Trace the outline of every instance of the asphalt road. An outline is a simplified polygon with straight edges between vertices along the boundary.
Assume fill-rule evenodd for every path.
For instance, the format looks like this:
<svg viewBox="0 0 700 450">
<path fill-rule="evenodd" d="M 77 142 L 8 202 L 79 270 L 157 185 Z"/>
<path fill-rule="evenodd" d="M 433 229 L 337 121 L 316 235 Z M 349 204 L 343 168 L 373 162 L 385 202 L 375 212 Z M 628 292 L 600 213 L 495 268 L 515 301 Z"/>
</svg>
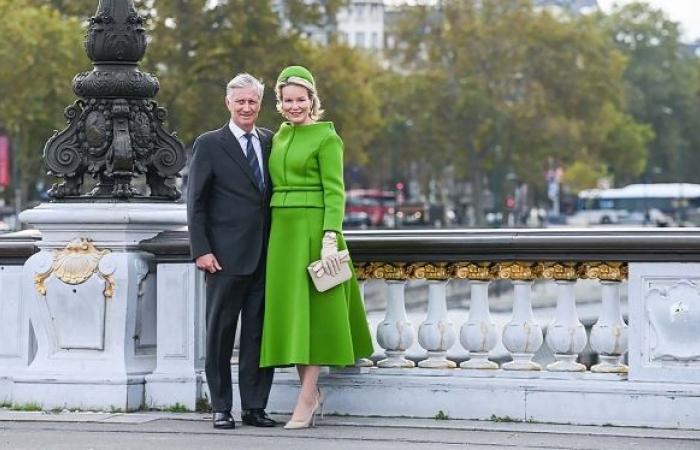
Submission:
<svg viewBox="0 0 700 450">
<path fill-rule="evenodd" d="M 282 450 L 419 449 L 456 448 L 479 449 L 631 449 L 639 450 L 678 449 L 700 450 L 700 431 L 685 431 L 662 429 L 607 427 L 589 427 L 527 423 L 504 423 L 450 420 L 328 417 L 312 429 L 291 431 L 280 428 L 268 429 L 240 426 L 235 430 L 213 430 L 206 415 L 150 413 L 128 414 L 95 414 L 83 413 L 53 414 L 0 412 L 0 449 L 25 450 L 49 449 L 54 450 L 114 450 L 135 449 L 174 450 L 197 449 L 267 449 Z"/>
</svg>

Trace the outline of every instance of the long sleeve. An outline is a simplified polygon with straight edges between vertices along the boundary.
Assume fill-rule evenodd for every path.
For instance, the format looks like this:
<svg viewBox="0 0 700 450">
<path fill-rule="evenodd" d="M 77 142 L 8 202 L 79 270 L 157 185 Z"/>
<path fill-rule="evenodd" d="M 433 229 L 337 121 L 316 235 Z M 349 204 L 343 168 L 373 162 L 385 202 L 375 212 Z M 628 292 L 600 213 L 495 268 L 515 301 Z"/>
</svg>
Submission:
<svg viewBox="0 0 700 450">
<path fill-rule="evenodd" d="M 208 253 L 212 252 L 209 240 L 206 232 L 207 216 L 207 206 L 211 181 L 213 174 L 207 152 L 202 151 L 200 140 L 194 142 L 193 151 L 193 157 L 189 168 L 187 204 L 188 227 L 190 237 L 191 255 L 193 259 Z"/>
<path fill-rule="evenodd" d="M 331 231 L 342 232 L 342 225 L 345 207 L 345 194 L 343 178 L 343 143 L 339 136 L 333 132 L 328 135 L 321 144 L 318 155 L 321 181 L 323 191 L 324 209 L 325 207 L 323 226 L 324 231 Z"/>
</svg>

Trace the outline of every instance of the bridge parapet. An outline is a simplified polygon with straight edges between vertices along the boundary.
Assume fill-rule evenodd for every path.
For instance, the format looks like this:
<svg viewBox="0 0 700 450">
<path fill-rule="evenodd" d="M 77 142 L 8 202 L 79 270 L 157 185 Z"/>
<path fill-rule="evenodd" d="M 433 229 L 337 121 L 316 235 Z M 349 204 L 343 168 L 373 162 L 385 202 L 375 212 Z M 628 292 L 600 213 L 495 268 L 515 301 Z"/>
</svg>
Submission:
<svg viewBox="0 0 700 450">
<path fill-rule="evenodd" d="M 328 408 L 339 414 L 431 417 L 442 411 L 454 418 L 484 419 L 495 418 L 586 424 L 604 424 L 700 428 L 700 240 L 700 229 L 549 229 L 543 230 L 477 230 L 353 231 L 345 234 L 363 291 L 368 282 L 386 283 L 384 316 L 375 329 L 377 351 L 371 360 L 359 360 L 355 368 L 331 369 L 321 381 L 328 391 Z M 157 361 L 155 371 L 147 377 L 145 405 L 165 408 L 178 402 L 193 409 L 198 398 L 207 396 L 202 372 L 204 349 L 204 279 L 190 261 L 187 231 L 167 231 L 140 243 L 140 250 L 153 254 L 157 265 Z M 580 283 L 599 284 L 600 310 L 590 331 L 580 321 L 575 287 Z M 294 405 L 295 373 L 279 370 L 273 391 L 270 409 L 286 413 Z M 508 321 L 494 320 L 492 287 L 495 282 L 512 284 L 513 292 Z M 539 292 L 532 287 L 547 283 L 556 285 L 556 303 L 545 323 L 532 312 Z M 406 291 L 414 284 L 428 285 L 427 312 L 423 315 L 407 314 Z M 468 312 L 448 307 L 448 285 L 468 282 Z M 597 356 L 596 364 L 583 365 L 580 356 L 587 345 Z M 554 356 L 544 363 L 533 356 L 541 349 L 548 349 Z M 458 346 L 470 357 L 460 360 L 449 355 Z M 419 358 L 407 352 L 416 341 L 422 351 Z M 627 298 L 627 324 L 623 317 L 622 298 Z M 495 355 L 495 348 L 505 349 L 506 358 Z"/>
</svg>

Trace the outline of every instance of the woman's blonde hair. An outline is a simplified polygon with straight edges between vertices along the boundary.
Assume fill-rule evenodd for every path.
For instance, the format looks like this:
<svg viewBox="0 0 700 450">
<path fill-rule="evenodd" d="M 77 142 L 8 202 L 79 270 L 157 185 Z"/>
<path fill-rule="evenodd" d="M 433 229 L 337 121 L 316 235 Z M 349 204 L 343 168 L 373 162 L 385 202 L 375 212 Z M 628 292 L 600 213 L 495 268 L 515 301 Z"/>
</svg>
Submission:
<svg viewBox="0 0 700 450">
<path fill-rule="evenodd" d="M 312 120 L 316 121 L 320 119 L 324 113 L 324 111 L 321 106 L 321 102 L 314 86 L 310 82 L 303 78 L 294 76 L 291 76 L 285 80 L 277 83 L 275 89 L 277 102 L 276 105 L 277 111 L 284 116 L 284 112 L 282 106 L 282 88 L 291 85 L 297 85 L 306 88 L 311 102 L 311 109 L 309 115 Z"/>
</svg>

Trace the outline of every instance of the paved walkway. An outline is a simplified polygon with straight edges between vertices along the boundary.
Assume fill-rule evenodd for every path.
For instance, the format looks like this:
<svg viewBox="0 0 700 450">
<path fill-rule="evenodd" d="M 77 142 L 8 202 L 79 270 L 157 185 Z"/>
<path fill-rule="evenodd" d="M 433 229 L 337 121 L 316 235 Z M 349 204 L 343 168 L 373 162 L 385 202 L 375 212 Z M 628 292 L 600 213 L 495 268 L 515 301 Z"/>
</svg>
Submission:
<svg viewBox="0 0 700 450">
<path fill-rule="evenodd" d="M 210 415 L 193 413 L 166 413 L 156 412 L 123 414 L 97 413 L 61 413 L 57 414 L 0 410 L 0 449 L 25 450 L 125 450 L 246 449 L 303 450 L 330 449 L 334 450 L 367 449 L 427 449 L 450 448 L 485 449 L 628 449 L 642 450 L 700 449 L 700 431 L 683 431 L 663 429 L 553 425 L 548 424 L 390 418 L 327 417 L 311 430 L 288 431 L 281 428 L 268 429 L 240 426 L 235 430 L 214 430 L 209 423 Z M 278 420 L 287 419 L 279 415 Z"/>
</svg>

